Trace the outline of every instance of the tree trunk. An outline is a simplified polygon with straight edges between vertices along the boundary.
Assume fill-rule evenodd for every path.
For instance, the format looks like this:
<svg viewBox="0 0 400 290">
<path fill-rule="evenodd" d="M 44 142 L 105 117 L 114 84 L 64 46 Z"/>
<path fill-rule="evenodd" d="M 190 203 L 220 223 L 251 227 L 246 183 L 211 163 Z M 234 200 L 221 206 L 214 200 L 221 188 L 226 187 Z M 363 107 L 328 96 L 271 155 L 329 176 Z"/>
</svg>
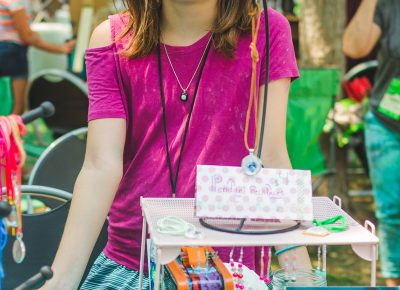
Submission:
<svg viewBox="0 0 400 290">
<path fill-rule="evenodd" d="M 341 41 L 346 19 L 346 0 L 302 0 L 302 14 L 300 24 L 300 65 L 304 67 L 316 67 L 337 66 L 343 69 L 345 60 L 341 47 Z"/>
<path fill-rule="evenodd" d="M 301 67 L 337 67 L 343 71 L 345 68 L 345 58 L 342 52 L 342 37 L 347 18 L 347 9 L 346 0 L 301 0 L 302 12 L 300 22 L 300 56 L 299 63 Z M 334 194 L 340 196 L 343 200 L 345 206 L 349 205 L 348 194 L 347 165 L 347 153 L 345 149 L 341 149 L 335 148 L 335 155 L 332 166 L 335 170 L 332 187 L 325 183 L 319 190 L 320 194 L 332 196 Z M 323 142 L 323 151 L 329 152 L 330 142 Z M 330 162 L 328 157 L 327 159 L 328 167 Z"/>
</svg>

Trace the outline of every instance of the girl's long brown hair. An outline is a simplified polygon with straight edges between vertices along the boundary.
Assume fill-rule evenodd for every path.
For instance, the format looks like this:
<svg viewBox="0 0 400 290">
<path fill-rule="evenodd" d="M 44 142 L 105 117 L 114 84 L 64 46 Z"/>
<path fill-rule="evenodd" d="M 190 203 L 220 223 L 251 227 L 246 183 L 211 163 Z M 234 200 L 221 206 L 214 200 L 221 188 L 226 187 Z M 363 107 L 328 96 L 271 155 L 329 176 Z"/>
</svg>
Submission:
<svg viewBox="0 0 400 290">
<path fill-rule="evenodd" d="M 129 21 L 120 38 L 129 37 L 129 40 L 125 48 L 125 55 L 129 57 L 138 57 L 148 55 L 154 51 L 159 43 L 160 36 L 161 0 L 124 0 L 125 4 L 128 9 L 129 17 Z M 250 33 L 251 29 L 251 15 L 258 12 L 258 6 L 254 5 L 253 0 L 217 0 L 217 17 L 211 31 L 214 33 L 214 45 L 217 50 L 227 56 L 232 58 L 237 42 L 238 36 L 243 33 Z"/>
</svg>

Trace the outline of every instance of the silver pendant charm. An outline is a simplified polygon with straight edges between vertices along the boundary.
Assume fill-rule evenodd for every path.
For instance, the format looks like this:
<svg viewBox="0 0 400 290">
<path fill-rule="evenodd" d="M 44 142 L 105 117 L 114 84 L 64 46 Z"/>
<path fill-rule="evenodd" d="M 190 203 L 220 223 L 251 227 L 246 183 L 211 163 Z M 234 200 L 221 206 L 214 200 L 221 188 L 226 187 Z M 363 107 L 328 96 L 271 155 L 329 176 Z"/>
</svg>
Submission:
<svg viewBox="0 0 400 290">
<path fill-rule="evenodd" d="M 254 154 L 254 150 L 250 150 L 250 154 L 243 159 L 241 165 L 246 175 L 252 176 L 255 175 L 261 171 L 262 167 L 262 163 L 260 159 Z"/>
<path fill-rule="evenodd" d="M 186 102 L 188 99 L 188 95 L 186 91 L 183 91 L 180 98 L 182 100 L 180 101 Z"/>
<path fill-rule="evenodd" d="M 12 251 L 13 258 L 15 262 L 15 263 L 19 264 L 23 262 L 26 254 L 26 248 L 24 243 L 22 239 L 22 234 L 18 234 L 15 241 L 14 240 Z"/>
</svg>

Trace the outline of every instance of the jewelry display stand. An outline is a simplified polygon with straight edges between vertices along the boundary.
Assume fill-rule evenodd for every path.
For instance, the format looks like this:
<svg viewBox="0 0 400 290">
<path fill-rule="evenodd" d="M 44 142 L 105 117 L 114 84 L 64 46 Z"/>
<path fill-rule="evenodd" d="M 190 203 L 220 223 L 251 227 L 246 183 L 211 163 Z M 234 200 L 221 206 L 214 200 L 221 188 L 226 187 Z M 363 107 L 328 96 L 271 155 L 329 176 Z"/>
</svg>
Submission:
<svg viewBox="0 0 400 290">
<path fill-rule="evenodd" d="M 303 223 L 296 229 L 285 233 L 261 235 L 251 235 L 235 234 L 212 230 L 201 225 L 199 218 L 195 218 L 195 199 L 151 198 L 141 198 L 140 202 L 143 216 L 143 223 L 141 249 L 139 289 L 141 289 L 143 278 L 146 238 L 147 230 L 156 249 L 156 262 L 155 289 L 159 289 L 161 265 L 165 265 L 177 258 L 183 246 L 195 247 L 200 246 L 233 247 L 245 247 L 295 245 L 317 246 L 338 245 L 351 245 L 353 250 L 360 258 L 371 262 L 371 286 L 376 286 L 376 272 L 377 250 L 379 241 L 375 234 L 375 226 L 370 221 L 366 221 L 364 227 L 358 223 L 341 208 L 341 199 L 335 196 L 332 201 L 326 197 L 313 197 L 313 217 L 318 220 L 323 220 L 341 215 L 346 218 L 348 227 L 345 231 L 322 237 L 312 236 L 303 234 L 304 230 L 312 226 L 311 223 L 307 224 Z M 190 239 L 186 237 L 161 234 L 157 231 L 157 221 L 167 216 L 176 216 L 196 226 L 197 230 L 201 233 L 202 239 Z M 247 221 L 243 228 L 251 230 L 273 230 L 275 226 L 282 229 L 282 223 L 268 223 L 257 221 Z M 224 227 L 236 229 L 242 220 L 219 220 L 218 223 Z M 288 226 L 293 225 L 293 221 Z"/>
</svg>

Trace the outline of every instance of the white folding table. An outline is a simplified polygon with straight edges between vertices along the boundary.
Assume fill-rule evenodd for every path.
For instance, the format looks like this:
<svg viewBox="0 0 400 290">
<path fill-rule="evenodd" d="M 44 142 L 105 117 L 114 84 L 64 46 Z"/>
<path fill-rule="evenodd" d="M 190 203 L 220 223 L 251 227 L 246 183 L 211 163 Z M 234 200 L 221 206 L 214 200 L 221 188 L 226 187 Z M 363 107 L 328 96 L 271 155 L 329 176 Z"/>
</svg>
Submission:
<svg viewBox="0 0 400 290">
<path fill-rule="evenodd" d="M 303 234 L 304 230 L 311 225 L 302 225 L 297 229 L 286 233 L 267 235 L 253 235 L 231 234 L 211 230 L 200 225 L 199 219 L 195 217 L 195 199 L 189 199 L 141 198 L 141 203 L 143 218 L 143 222 L 140 267 L 139 290 L 142 284 L 147 230 L 156 249 L 156 264 L 155 289 L 159 289 L 161 265 L 165 265 L 177 258 L 183 246 L 204 246 L 243 247 L 293 245 L 301 244 L 308 246 L 351 245 L 355 253 L 363 259 L 371 262 L 371 286 L 376 286 L 376 272 L 377 250 L 379 241 L 375 234 L 375 226 L 367 220 L 364 226 L 360 225 L 341 208 L 341 200 L 335 196 L 332 200 L 326 197 L 313 197 L 313 204 L 314 218 L 322 220 L 342 214 L 346 219 L 348 224 L 348 229 L 342 232 L 334 233 L 324 237 L 309 236 Z M 175 236 L 160 234 L 157 230 L 157 221 L 167 216 L 176 216 L 190 223 L 194 224 L 205 238 L 199 239 L 190 239 L 183 236 Z"/>
</svg>

